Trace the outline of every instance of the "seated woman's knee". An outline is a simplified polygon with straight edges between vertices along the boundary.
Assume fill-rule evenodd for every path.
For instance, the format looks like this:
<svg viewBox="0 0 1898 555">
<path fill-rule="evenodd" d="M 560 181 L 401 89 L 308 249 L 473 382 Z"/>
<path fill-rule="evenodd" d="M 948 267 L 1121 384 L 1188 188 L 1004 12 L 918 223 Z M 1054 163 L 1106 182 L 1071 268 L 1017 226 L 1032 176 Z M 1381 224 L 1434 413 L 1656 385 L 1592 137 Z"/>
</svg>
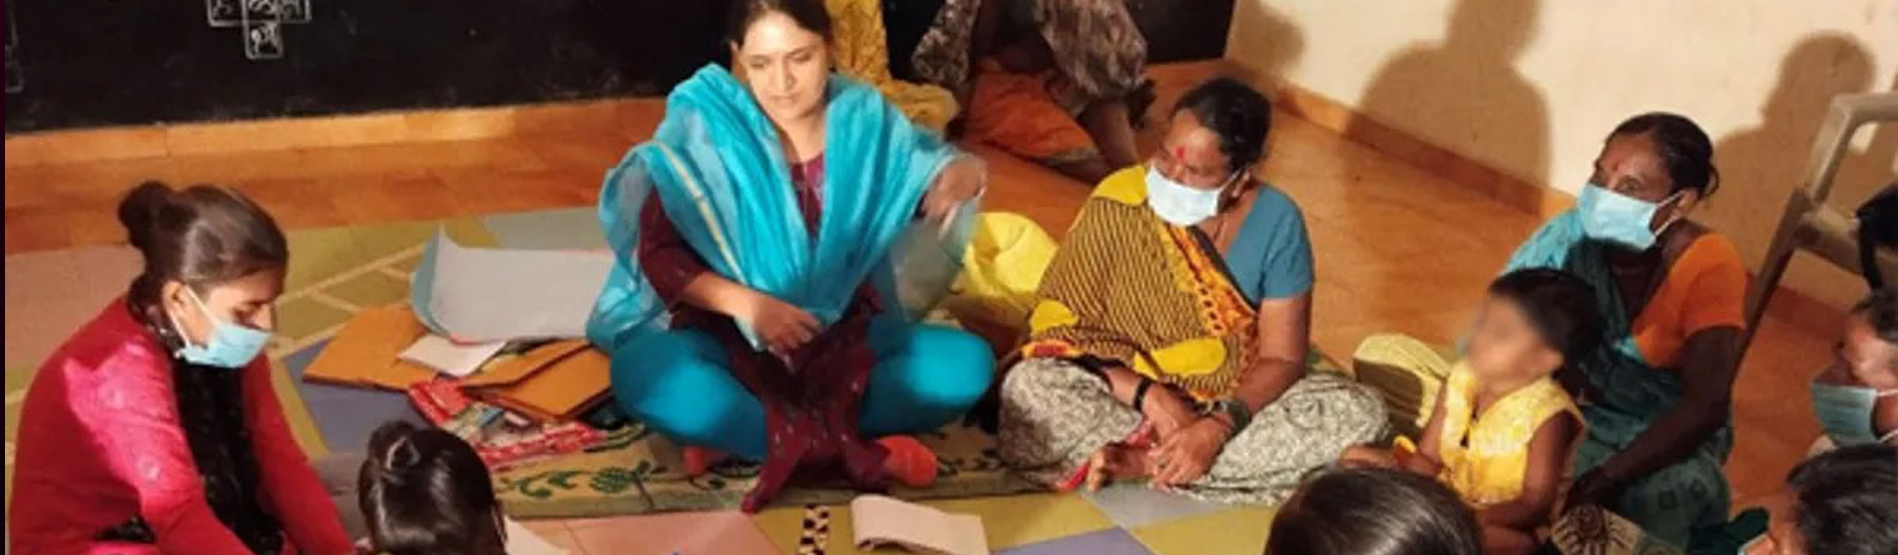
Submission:
<svg viewBox="0 0 1898 555">
<path fill-rule="evenodd" d="M 974 335 L 957 330 L 920 327 L 917 331 L 919 343 L 929 345 L 930 349 L 923 357 L 931 374 L 941 374 L 942 378 L 920 382 L 918 395 L 922 400 L 947 406 L 966 407 L 972 405 L 987 392 L 994 373 L 994 354 L 988 344 Z"/>
</svg>

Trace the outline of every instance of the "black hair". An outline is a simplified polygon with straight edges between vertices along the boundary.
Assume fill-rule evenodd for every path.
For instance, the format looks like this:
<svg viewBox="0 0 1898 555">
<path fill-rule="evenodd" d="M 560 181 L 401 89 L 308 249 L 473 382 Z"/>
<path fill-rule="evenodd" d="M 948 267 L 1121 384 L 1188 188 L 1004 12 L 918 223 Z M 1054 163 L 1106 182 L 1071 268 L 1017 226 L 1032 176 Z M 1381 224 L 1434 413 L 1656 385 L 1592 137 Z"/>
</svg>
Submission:
<svg viewBox="0 0 1898 555">
<path fill-rule="evenodd" d="M 359 503 L 376 549 L 394 555 L 501 555 L 502 533 L 495 521 L 497 503 L 488 469 L 470 444 L 450 433 L 435 428 L 420 429 L 400 420 L 382 425 L 372 433 L 366 459 L 359 473 Z"/>
<path fill-rule="evenodd" d="M 1520 307 L 1545 344 L 1563 355 L 1564 367 L 1572 367 L 1591 354 L 1600 346 L 1605 327 L 1593 287 L 1583 279 L 1565 271 L 1546 268 L 1527 268 L 1510 272 L 1499 277 L 1490 284 L 1488 291 L 1491 295 L 1511 301 Z"/>
<path fill-rule="evenodd" d="M 177 348 L 183 340 L 164 315 L 159 296 L 165 282 L 178 281 L 202 294 L 212 287 L 263 270 L 284 268 L 289 258 L 285 239 L 272 218 L 259 206 L 229 188 L 199 184 L 180 191 L 154 180 L 135 186 L 119 204 L 117 212 L 131 245 L 143 255 L 143 271 L 130 285 L 127 297 L 132 314 L 167 347 Z M 182 428 L 212 513 L 255 553 L 277 553 L 282 547 L 281 523 L 260 506 L 260 471 L 253 452 L 243 402 L 245 373 L 173 360 L 174 388 Z M 135 518 L 108 531 L 108 535 L 142 541 L 152 532 L 144 521 Z"/>
<path fill-rule="evenodd" d="M 1873 292 L 1853 307 L 1852 313 L 1865 318 L 1879 338 L 1888 343 L 1898 346 L 1898 288 L 1885 288 Z"/>
<path fill-rule="evenodd" d="M 745 35 L 753 22 L 767 14 L 773 12 L 785 14 L 797 23 L 801 28 L 819 35 L 828 43 L 832 37 L 832 21 L 823 0 L 736 0 L 731 7 L 727 30 L 730 44 L 742 44 Z"/>
<path fill-rule="evenodd" d="M 1348 468 L 1322 471 L 1306 481 L 1279 511 L 1270 529 L 1265 555 L 1481 555 L 1481 531 L 1473 514 L 1454 493 L 1430 477 L 1390 469 L 1370 468 Z"/>
<path fill-rule="evenodd" d="M 1240 81 L 1224 76 L 1206 82 L 1185 93 L 1175 105 L 1173 113 L 1191 111 L 1202 125 L 1215 132 L 1220 137 L 1220 150 L 1228 159 L 1229 171 L 1237 171 L 1249 167 L 1263 157 L 1267 138 L 1271 125 L 1271 106 L 1265 96 Z"/>
<path fill-rule="evenodd" d="M 1887 555 L 1898 552 L 1898 502 L 1898 447 L 1882 444 L 1865 444 L 1844 447 L 1803 462 L 1792 470 L 1787 483 L 1794 496 L 1792 515 L 1807 553 L 1834 555 Z"/>
<path fill-rule="evenodd" d="M 136 316 L 149 326 L 168 333 L 160 333 L 168 341 L 178 341 L 163 313 L 159 297 L 164 283 L 177 280 L 201 294 L 218 285 L 265 270 L 286 268 L 289 252 L 283 233 L 271 216 L 255 203 L 230 188 L 202 183 L 178 191 L 161 182 L 147 181 L 133 188 L 118 206 L 118 218 L 126 231 L 129 243 L 143 255 L 143 270 L 129 287 L 128 298 Z"/>
<path fill-rule="evenodd" d="M 1703 198 L 1712 196 L 1719 188 L 1719 173 L 1712 160 L 1713 146 L 1707 134 L 1695 122 L 1678 114 L 1662 112 L 1653 112 L 1635 116 L 1619 124 L 1610 134 L 1610 138 L 1633 135 L 1646 135 L 1653 141 L 1657 153 L 1674 183 L 1673 193 L 1687 188 L 1694 190 Z"/>
</svg>

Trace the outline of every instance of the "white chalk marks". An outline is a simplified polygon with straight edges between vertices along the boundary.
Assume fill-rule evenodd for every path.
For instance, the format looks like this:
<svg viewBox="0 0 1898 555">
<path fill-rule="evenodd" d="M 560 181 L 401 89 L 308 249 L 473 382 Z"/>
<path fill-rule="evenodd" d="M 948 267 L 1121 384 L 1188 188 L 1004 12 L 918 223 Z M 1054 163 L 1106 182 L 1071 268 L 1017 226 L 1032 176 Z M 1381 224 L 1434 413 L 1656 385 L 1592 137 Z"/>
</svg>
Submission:
<svg viewBox="0 0 1898 555">
<path fill-rule="evenodd" d="M 16 52 L 19 47 L 19 41 L 17 27 L 12 11 L 12 4 L 8 3 L 6 7 L 7 37 L 5 55 L 5 93 L 17 93 L 23 90 L 25 79 L 23 65 L 19 62 Z"/>
<path fill-rule="evenodd" d="M 241 30 L 246 58 L 253 60 L 267 60 L 281 58 L 285 50 L 283 26 L 287 24 L 304 24 L 311 20 L 312 13 L 311 0 L 205 0 L 208 24 L 215 28 L 237 27 Z"/>
</svg>

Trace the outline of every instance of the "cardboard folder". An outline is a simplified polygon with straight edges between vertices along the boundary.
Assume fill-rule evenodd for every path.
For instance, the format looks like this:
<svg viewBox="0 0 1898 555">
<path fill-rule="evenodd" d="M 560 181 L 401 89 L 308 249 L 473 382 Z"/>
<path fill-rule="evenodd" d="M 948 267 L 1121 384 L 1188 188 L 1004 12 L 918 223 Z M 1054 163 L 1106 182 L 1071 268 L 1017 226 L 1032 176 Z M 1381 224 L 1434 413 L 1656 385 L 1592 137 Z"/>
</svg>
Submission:
<svg viewBox="0 0 1898 555">
<path fill-rule="evenodd" d="M 610 385 L 610 358 L 580 339 L 550 343 L 514 357 L 494 360 L 484 371 L 463 381 L 462 386 L 471 396 L 542 422 L 572 420 L 608 397 Z"/>
<path fill-rule="evenodd" d="M 371 387 L 405 392 L 411 384 L 432 380 L 436 373 L 428 368 L 399 360 L 399 354 L 428 332 L 405 303 L 363 310 L 352 317 L 306 369 L 303 376 L 306 381 L 356 387 Z"/>
</svg>

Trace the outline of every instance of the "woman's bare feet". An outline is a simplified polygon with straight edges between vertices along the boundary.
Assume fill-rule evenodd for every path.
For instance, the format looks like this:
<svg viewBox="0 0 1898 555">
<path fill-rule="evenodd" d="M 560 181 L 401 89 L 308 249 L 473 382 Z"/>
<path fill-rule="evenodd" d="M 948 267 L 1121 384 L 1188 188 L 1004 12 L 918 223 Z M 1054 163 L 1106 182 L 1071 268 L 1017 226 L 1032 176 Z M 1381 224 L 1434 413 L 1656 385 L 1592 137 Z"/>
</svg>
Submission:
<svg viewBox="0 0 1898 555">
<path fill-rule="evenodd" d="M 1104 446 L 1089 458 L 1085 485 L 1088 491 L 1097 491 L 1113 481 L 1150 476 L 1154 470 L 1148 454 L 1150 446 L 1121 443 L 1113 443 Z"/>
</svg>

